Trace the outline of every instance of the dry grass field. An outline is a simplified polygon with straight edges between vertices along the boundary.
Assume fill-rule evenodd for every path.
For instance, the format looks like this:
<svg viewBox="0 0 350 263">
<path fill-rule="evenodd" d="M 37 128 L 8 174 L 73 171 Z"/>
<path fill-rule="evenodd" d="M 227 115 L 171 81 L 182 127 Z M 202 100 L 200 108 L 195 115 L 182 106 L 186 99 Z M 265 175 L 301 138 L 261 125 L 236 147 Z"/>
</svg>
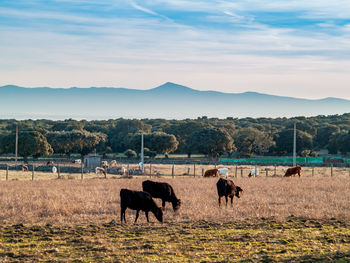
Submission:
<svg viewBox="0 0 350 263">
<path fill-rule="evenodd" d="M 234 199 L 234 205 L 218 207 L 216 187 L 217 178 L 206 178 L 189 176 L 160 178 L 152 177 L 155 181 L 164 181 L 170 183 L 183 204 L 178 213 L 174 213 L 168 202 L 164 215 L 164 224 L 158 223 L 152 213 L 150 217 L 151 224 L 146 222 L 144 213 L 140 214 L 138 224 L 134 225 L 135 212 L 127 209 L 127 225 L 120 225 L 120 203 L 119 192 L 122 187 L 141 191 L 141 183 L 146 177 L 73 180 L 66 179 L 44 180 L 13 180 L 5 181 L 1 175 L 0 187 L 0 261 L 65 261 L 88 262 L 102 261 L 139 262 L 238 262 L 299 262 L 330 261 L 347 262 L 350 258 L 350 178 L 345 170 L 345 175 L 332 177 L 328 176 L 281 178 L 282 177 L 233 178 L 234 182 L 245 190 L 241 199 Z"/>
</svg>

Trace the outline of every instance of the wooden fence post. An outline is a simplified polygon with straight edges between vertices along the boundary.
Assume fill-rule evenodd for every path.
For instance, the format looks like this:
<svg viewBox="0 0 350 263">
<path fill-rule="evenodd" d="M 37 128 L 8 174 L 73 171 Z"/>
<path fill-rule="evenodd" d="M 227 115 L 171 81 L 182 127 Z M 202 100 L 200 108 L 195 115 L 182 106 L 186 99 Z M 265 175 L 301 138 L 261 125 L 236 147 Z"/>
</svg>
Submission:
<svg viewBox="0 0 350 263">
<path fill-rule="evenodd" d="M 81 180 L 85 179 L 84 178 L 83 165 L 83 161 L 81 161 Z"/>
<path fill-rule="evenodd" d="M 333 177 L 333 164 L 331 164 L 331 177 Z"/>
<path fill-rule="evenodd" d="M 7 163 L 6 166 L 6 182 L 8 179 L 9 167 Z"/>
<path fill-rule="evenodd" d="M 196 175 L 196 165 L 194 163 L 194 178 Z"/>
<path fill-rule="evenodd" d="M 32 167 L 32 182 L 34 179 L 34 174 L 35 166 L 33 162 Z"/>
<path fill-rule="evenodd" d="M 241 177 L 243 177 L 243 167 L 241 167 Z"/>
</svg>

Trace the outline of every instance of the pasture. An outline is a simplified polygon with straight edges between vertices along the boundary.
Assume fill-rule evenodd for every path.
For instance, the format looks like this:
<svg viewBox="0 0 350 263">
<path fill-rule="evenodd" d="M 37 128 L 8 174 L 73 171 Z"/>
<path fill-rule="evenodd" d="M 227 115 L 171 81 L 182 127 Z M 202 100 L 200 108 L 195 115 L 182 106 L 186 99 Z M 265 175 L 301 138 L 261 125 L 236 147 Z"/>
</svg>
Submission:
<svg viewBox="0 0 350 263">
<path fill-rule="evenodd" d="M 197 177 L 153 178 L 153 180 L 164 181 L 171 184 L 182 203 L 180 210 L 175 214 L 168 202 L 164 214 L 164 223 L 160 225 L 151 213 L 148 225 L 142 211 L 137 224 L 134 225 L 135 212 L 128 209 L 126 214 L 127 224 L 120 225 L 120 203 L 119 192 L 122 187 L 140 191 L 142 182 L 146 177 L 74 180 L 12 180 L 0 182 L 0 260 L 5 261 L 51 261 L 55 260 L 98 261 L 170 261 L 174 262 L 193 261 L 263 261 L 267 262 L 280 261 L 323 261 L 338 260 L 342 262 L 349 260 L 350 242 L 350 178 L 346 175 L 334 177 L 301 177 L 283 178 L 277 177 L 233 178 L 235 184 L 245 189 L 241 199 L 234 198 L 234 204 L 219 208 L 217 202 L 216 183 L 218 179 Z M 160 199 L 156 199 L 157 205 L 161 205 Z"/>
</svg>

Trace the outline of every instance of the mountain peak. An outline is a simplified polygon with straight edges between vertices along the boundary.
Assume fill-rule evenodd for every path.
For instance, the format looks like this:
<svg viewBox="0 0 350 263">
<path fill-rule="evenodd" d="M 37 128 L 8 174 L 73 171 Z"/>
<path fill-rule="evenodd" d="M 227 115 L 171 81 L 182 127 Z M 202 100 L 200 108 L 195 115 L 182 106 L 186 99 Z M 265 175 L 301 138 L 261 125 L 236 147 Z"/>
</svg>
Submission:
<svg viewBox="0 0 350 263">
<path fill-rule="evenodd" d="M 161 91 L 170 92 L 170 91 L 172 92 L 176 91 L 177 92 L 191 91 L 195 91 L 195 90 L 185 86 L 170 82 L 167 82 L 155 88 L 151 89 L 153 91 L 157 91 L 157 92 Z"/>
</svg>

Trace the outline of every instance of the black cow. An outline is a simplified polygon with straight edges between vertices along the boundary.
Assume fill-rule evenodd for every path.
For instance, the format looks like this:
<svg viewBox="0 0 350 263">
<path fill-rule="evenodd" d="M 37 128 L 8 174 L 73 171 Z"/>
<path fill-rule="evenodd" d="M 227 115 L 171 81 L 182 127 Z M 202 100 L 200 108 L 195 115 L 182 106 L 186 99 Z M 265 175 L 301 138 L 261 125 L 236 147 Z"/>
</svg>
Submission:
<svg viewBox="0 0 350 263">
<path fill-rule="evenodd" d="M 126 224 L 126 217 L 125 219 L 126 209 L 129 208 L 137 211 L 136 213 L 135 224 L 138 218 L 140 210 L 144 211 L 148 222 L 149 222 L 148 212 L 150 211 L 154 214 L 158 221 L 163 222 L 163 213 L 162 209 L 157 206 L 152 197 L 149 193 L 140 191 L 134 191 L 126 189 L 121 189 L 120 194 L 121 216 L 121 223 L 124 221 Z"/>
<path fill-rule="evenodd" d="M 162 199 L 162 204 L 163 210 L 165 207 L 165 202 L 171 202 L 172 204 L 173 210 L 176 211 L 180 208 L 181 202 L 181 200 L 177 198 L 171 185 L 167 183 L 159 182 L 154 182 L 149 180 L 145 180 L 142 184 L 143 191 L 150 193 L 152 197 Z"/>
<path fill-rule="evenodd" d="M 226 204 L 227 206 L 228 198 L 229 196 L 231 200 L 231 206 L 233 203 L 233 197 L 235 196 L 238 198 L 240 198 L 240 196 L 243 191 L 240 187 L 235 185 L 232 180 L 231 180 L 220 178 L 217 183 L 216 185 L 217 185 L 218 198 L 219 206 L 221 205 L 221 200 L 223 196 L 225 196 Z"/>
</svg>

